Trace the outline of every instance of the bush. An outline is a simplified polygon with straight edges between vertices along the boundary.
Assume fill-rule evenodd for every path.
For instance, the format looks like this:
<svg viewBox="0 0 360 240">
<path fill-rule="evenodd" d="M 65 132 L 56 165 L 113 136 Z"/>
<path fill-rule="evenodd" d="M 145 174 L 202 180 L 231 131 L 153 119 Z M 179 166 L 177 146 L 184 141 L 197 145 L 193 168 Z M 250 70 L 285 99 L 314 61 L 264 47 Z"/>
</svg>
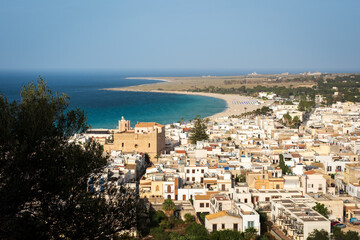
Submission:
<svg viewBox="0 0 360 240">
<path fill-rule="evenodd" d="M 150 234 L 154 239 L 159 240 L 168 240 L 168 234 L 164 231 L 165 230 L 159 227 L 155 228 L 154 228 L 150 230 Z"/>
<path fill-rule="evenodd" d="M 195 221 L 195 216 L 191 215 L 190 213 L 186 213 L 184 217 L 185 217 L 185 222 L 187 223 L 191 223 Z"/>
</svg>

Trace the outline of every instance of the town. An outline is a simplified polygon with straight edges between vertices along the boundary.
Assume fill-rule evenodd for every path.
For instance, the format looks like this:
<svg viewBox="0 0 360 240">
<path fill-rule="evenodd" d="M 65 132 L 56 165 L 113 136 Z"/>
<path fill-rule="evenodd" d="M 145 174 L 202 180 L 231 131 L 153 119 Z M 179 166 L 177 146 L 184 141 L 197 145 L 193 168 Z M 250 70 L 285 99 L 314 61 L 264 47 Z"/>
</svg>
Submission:
<svg viewBox="0 0 360 240">
<path fill-rule="evenodd" d="M 174 206 L 170 215 L 184 220 L 192 216 L 196 222 L 203 225 L 209 233 L 222 230 L 233 230 L 241 232 L 253 232 L 254 236 L 266 234 L 274 239 L 306 239 L 315 231 L 324 231 L 331 236 L 335 227 L 347 231 L 360 231 L 360 207 L 357 202 L 360 195 L 360 166 L 359 162 L 360 140 L 360 104 L 349 102 L 337 102 L 327 106 L 321 104 L 323 97 L 317 94 L 313 108 L 304 108 L 302 101 L 279 99 L 268 106 L 267 111 L 256 111 L 238 116 L 209 119 L 197 118 L 191 121 L 180 121 L 176 123 L 164 125 L 153 122 L 137 122 L 132 129 L 131 122 L 122 117 L 119 121 L 117 129 L 90 129 L 84 134 L 74 136 L 71 141 L 86 142 L 93 140 L 100 142 L 111 158 L 111 163 L 102 179 L 116 176 L 120 184 L 125 184 L 136 191 L 155 211 L 164 210 L 164 203 L 171 202 Z M 275 99 L 277 94 L 260 92 L 258 97 L 270 96 Z M 96 185 L 91 188 L 102 188 Z"/>
</svg>

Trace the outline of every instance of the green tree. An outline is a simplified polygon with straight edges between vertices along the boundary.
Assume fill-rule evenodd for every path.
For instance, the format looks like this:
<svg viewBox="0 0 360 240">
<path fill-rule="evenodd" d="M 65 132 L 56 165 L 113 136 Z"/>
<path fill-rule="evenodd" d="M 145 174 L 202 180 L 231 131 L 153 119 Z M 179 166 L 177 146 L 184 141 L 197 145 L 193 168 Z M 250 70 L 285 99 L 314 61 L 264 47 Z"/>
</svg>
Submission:
<svg viewBox="0 0 360 240">
<path fill-rule="evenodd" d="M 244 236 L 245 240 L 255 240 L 257 237 L 257 231 L 256 229 L 251 227 L 252 228 L 247 228 L 244 233 Z"/>
<path fill-rule="evenodd" d="M 207 128 L 207 127 L 203 119 L 200 118 L 200 116 L 197 116 L 194 120 L 194 126 L 190 131 L 190 141 L 191 139 L 192 143 L 196 143 L 198 141 L 208 140 L 209 137 L 206 132 Z"/>
<path fill-rule="evenodd" d="M 187 213 L 186 213 L 184 217 L 185 217 L 185 222 L 187 223 L 191 223 L 195 221 L 195 216 L 191 215 L 193 214 Z"/>
<path fill-rule="evenodd" d="M 308 240 L 326 240 L 330 239 L 329 237 L 329 233 L 326 231 L 322 229 L 323 230 L 319 230 L 315 229 L 312 233 L 310 233 L 307 239 Z"/>
<path fill-rule="evenodd" d="M 289 113 L 287 113 L 283 115 L 283 121 L 286 126 L 289 126 L 291 124 L 292 118 Z"/>
<path fill-rule="evenodd" d="M 339 228 L 338 227 L 334 227 L 333 232 L 333 239 L 336 240 L 345 240 L 343 239 L 350 240 L 359 240 L 359 233 L 354 231 L 350 231 L 350 230 L 345 233 Z"/>
<path fill-rule="evenodd" d="M 176 208 L 175 204 L 171 199 L 167 199 L 163 202 L 162 206 L 163 212 L 164 210 L 166 214 L 167 212 L 167 215 L 171 215 Z"/>
<path fill-rule="evenodd" d="M 188 240 L 204 240 L 209 239 L 209 234 L 207 230 L 203 225 L 195 223 L 193 223 L 186 227 L 186 235 L 185 235 Z"/>
<path fill-rule="evenodd" d="M 226 229 L 228 230 L 215 231 L 211 233 L 210 240 L 244 240 L 244 238 L 243 234 L 237 231 Z"/>
<path fill-rule="evenodd" d="M 291 124 L 293 127 L 298 128 L 299 128 L 299 127 L 301 123 L 301 121 L 298 116 L 295 116 L 292 121 Z"/>
<path fill-rule="evenodd" d="M 66 95 L 53 94 L 47 87 L 45 82 L 41 79 L 36 83 L 31 83 L 23 87 L 20 100 L 10 103 L 4 96 L 0 96 L 0 222 L 0 239 L 58 239 L 60 235 L 65 239 L 86 239 L 107 238 L 122 230 L 130 229 L 135 226 L 137 197 L 136 191 L 128 191 L 124 186 L 116 187 L 116 183 L 110 181 L 103 185 L 102 191 L 95 195 L 92 191 L 88 191 L 89 183 L 100 181 L 100 177 L 108 163 L 108 158 L 104 156 L 102 147 L 96 141 L 83 145 L 68 141 L 70 137 L 87 129 L 85 113 L 79 109 L 67 110 L 69 99 Z"/>
<path fill-rule="evenodd" d="M 316 202 L 316 205 L 312 208 L 316 211 L 325 217 L 328 218 L 328 211 L 327 207 L 324 206 L 326 205 Z"/>
<path fill-rule="evenodd" d="M 150 230 L 150 234 L 154 239 L 159 240 L 167 240 L 169 239 L 167 231 L 166 233 L 163 228 L 159 227 L 156 228 L 153 228 Z"/>
<path fill-rule="evenodd" d="M 280 154 L 279 157 L 279 166 L 281 169 L 282 170 L 282 174 L 284 174 L 284 175 L 288 173 L 291 173 L 291 169 L 285 164 L 284 158 L 282 154 Z"/>
</svg>

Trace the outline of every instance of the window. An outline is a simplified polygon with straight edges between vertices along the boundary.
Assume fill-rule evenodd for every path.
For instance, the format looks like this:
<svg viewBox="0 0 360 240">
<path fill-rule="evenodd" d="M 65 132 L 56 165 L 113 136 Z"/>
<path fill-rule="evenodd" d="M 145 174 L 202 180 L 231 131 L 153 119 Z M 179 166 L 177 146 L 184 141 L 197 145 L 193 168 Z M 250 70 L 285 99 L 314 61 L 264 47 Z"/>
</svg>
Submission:
<svg viewBox="0 0 360 240">
<path fill-rule="evenodd" d="M 248 199 L 246 197 L 244 200 L 244 203 L 247 203 L 248 201 Z"/>
<path fill-rule="evenodd" d="M 200 208 L 204 208 L 204 203 L 200 203 Z"/>
<path fill-rule="evenodd" d="M 225 224 L 223 222 L 222 226 L 222 229 L 225 229 Z"/>
<path fill-rule="evenodd" d="M 188 176 L 186 179 L 186 181 L 190 181 Z"/>
<path fill-rule="evenodd" d="M 217 231 L 217 224 L 213 224 L 212 229 L 214 230 L 212 231 Z"/>
<path fill-rule="evenodd" d="M 204 173 L 204 169 L 203 170 L 202 168 L 201 173 Z"/>
<path fill-rule="evenodd" d="M 150 143 L 148 143 L 148 147 L 150 148 Z"/>
<path fill-rule="evenodd" d="M 318 190 L 319 189 L 321 192 L 322 188 L 322 184 L 319 184 Z"/>
<path fill-rule="evenodd" d="M 192 173 L 195 173 L 195 169 L 194 170 L 193 168 Z"/>
<path fill-rule="evenodd" d="M 219 211 L 222 211 L 222 203 L 219 203 Z"/>
<path fill-rule="evenodd" d="M 187 173 L 190 173 L 190 171 L 191 170 L 187 169 Z"/>
<path fill-rule="evenodd" d="M 253 228 L 254 226 L 254 221 L 248 221 L 248 228 Z"/>
<path fill-rule="evenodd" d="M 234 231 L 238 231 L 238 224 L 236 223 L 233 224 L 233 229 Z"/>
<path fill-rule="evenodd" d="M 278 184 L 276 184 L 276 189 L 280 189 L 280 185 Z"/>
<path fill-rule="evenodd" d="M 194 182 L 195 181 L 195 177 L 192 177 L 192 181 Z"/>
<path fill-rule="evenodd" d="M 206 203 L 206 207 L 209 207 L 209 203 Z"/>
<path fill-rule="evenodd" d="M 124 147 L 124 143 L 122 143 L 122 147 Z"/>
<path fill-rule="evenodd" d="M 267 197 L 266 196 L 265 201 L 269 202 L 271 200 L 269 199 L 271 198 Z"/>
<path fill-rule="evenodd" d="M 139 147 L 138 146 L 138 144 L 135 144 L 135 148 Z"/>
</svg>

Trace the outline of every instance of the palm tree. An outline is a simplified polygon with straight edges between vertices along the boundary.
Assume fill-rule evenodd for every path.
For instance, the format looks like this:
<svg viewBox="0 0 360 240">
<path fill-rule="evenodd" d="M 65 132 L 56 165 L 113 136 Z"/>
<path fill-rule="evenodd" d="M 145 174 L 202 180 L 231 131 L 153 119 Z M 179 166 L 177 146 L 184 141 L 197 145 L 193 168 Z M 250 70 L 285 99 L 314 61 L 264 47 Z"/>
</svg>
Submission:
<svg viewBox="0 0 360 240">
<path fill-rule="evenodd" d="M 246 240 L 255 240 L 257 236 L 257 230 L 255 228 L 251 227 L 252 228 L 247 228 L 244 233 L 244 236 Z"/>
<path fill-rule="evenodd" d="M 170 199 L 166 199 L 162 205 L 162 209 L 165 213 L 167 216 L 171 216 L 176 208 L 176 206 L 172 200 Z"/>
</svg>

